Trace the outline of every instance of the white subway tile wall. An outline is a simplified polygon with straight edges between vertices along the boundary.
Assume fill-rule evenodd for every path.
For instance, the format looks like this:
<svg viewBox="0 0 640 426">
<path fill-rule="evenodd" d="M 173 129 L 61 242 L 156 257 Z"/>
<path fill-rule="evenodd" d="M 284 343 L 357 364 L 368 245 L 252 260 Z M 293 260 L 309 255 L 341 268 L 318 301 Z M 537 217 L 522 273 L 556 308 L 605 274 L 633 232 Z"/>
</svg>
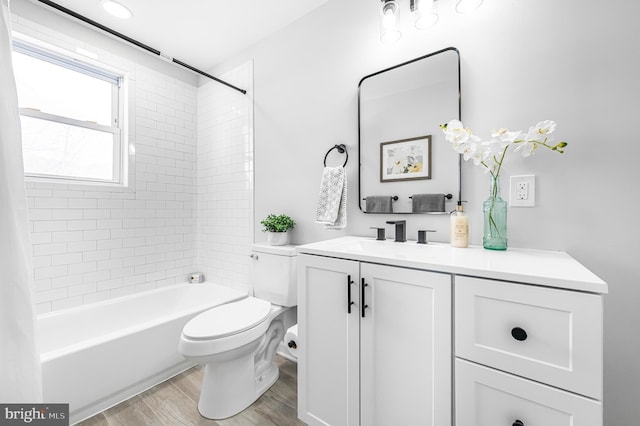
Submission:
<svg viewBox="0 0 640 426">
<path fill-rule="evenodd" d="M 197 269 L 196 217 L 197 213 L 197 147 L 196 130 L 198 89 L 194 86 L 120 58 L 111 53 L 101 51 L 36 24 L 14 16 L 12 24 L 14 30 L 73 51 L 80 47 L 99 53 L 100 59 L 129 73 L 129 139 L 135 147 L 135 165 L 130 169 L 130 188 L 118 188 L 90 185 L 26 182 L 34 261 L 35 297 L 38 314 L 186 281 L 187 274 Z M 228 194 L 217 182 L 211 189 Z M 238 201 L 233 193 L 230 198 Z"/>
<path fill-rule="evenodd" d="M 198 267 L 208 281 L 215 282 L 245 291 L 250 291 L 250 250 L 253 239 L 254 216 L 253 211 L 253 101 L 253 63 L 249 62 L 221 76 L 225 80 L 247 91 L 247 96 L 214 82 L 208 82 L 198 88 L 198 115 L 197 122 L 198 154 L 198 206 L 197 210 L 198 224 Z"/>
</svg>

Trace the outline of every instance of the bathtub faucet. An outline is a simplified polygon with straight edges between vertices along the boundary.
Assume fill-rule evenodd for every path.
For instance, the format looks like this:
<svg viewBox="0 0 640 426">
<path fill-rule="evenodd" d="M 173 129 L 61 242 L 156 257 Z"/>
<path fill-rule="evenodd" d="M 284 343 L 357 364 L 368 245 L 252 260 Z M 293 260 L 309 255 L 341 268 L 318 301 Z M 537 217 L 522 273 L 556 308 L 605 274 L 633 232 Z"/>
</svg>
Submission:
<svg viewBox="0 0 640 426">
<path fill-rule="evenodd" d="M 203 283 L 204 281 L 204 274 L 200 272 L 197 272 L 190 274 L 188 278 L 189 283 Z"/>
</svg>

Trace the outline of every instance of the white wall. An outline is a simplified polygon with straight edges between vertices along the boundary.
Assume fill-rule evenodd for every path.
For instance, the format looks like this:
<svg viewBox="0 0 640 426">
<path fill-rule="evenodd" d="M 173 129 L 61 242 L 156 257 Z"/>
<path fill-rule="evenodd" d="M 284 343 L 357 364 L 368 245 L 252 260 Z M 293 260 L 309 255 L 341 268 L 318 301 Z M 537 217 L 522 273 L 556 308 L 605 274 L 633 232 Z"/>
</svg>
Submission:
<svg viewBox="0 0 640 426">
<path fill-rule="evenodd" d="M 196 270 L 196 122 L 197 90 L 189 74 L 184 80 L 157 71 L 166 65 L 156 58 L 153 69 L 142 64 L 138 52 L 132 53 L 122 43 L 112 46 L 109 39 L 105 50 L 84 40 L 97 38 L 95 32 L 82 27 L 87 36 L 78 39 L 69 35 L 75 24 L 64 20 L 56 27 L 57 16 L 52 14 L 50 24 L 45 26 L 21 16 L 13 15 L 13 27 L 16 31 L 72 51 L 78 46 L 98 54 L 98 60 L 129 72 L 128 127 L 130 144 L 135 147 L 128 189 L 91 185 L 27 182 L 27 196 L 34 258 L 35 298 L 38 313 L 61 309 L 185 281 L 188 273 Z"/>
<path fill-rule="evenodd" d="M 635 163 L 636 139 L 634 124 L 640 109 L 640 52 L 636 47 L 638 35 L 636 19 L 640 14 L 640 3 L 621 0 L 599 3 L 570 0 L 486 0 L 476 14 L 469 16 L 443 12 L 437 29 L 423 35 L 408 29 L 400 43 L 388 47 L 378 42 L 378 3 L 370 0 L 332 1 L 218 68 L 225 69 L 253 57 L 254 63 L 255 106 L 256 240 L 262 239 L 257 222 L 270 213 L 289 213 L 296 221 L 295 242 L 302 243 L 345 235 L 373 235 L 369 228 L 391 217 L 361 214 L 356 201 L 357 156 L 356 87 L 361 77 L 386 67 L 451 45 L 461 49 L 463 122 L 484 136 L 494 127 L 524 128 L 546 118 L 558 121 L 557 137 L 570 143 L 564 156 L 544 151 L 525 161 L 512 157 L 503 173 L 505 181 L 510 174 L 535 174 L 537 178 L 537 205 L 534 209 L 510 208 L 509 235 L 511 246 L 566 250 L 609 283 L 611 292 L 605 299 L 605 425 L 633 425 L 640 416 L 640 343 L 635 339 L 640 322 L 637 250 L 640 228 L 634 214 L 640 208 L 636 185 L 640 180 L 639 169 Z M 335 143 L 346 143 L 351 154 L 348 169 L 350 183 L 349 226 L 345 231 L 329 231 L 313 222 L 324 153 Z M 471 164 L 464 164 L 463 190 L 471 220 L 471 241 L 481 242 L 481 201 L 487 196 L 488 178 Z M 407 216 L 409 237 L 415 238 L 418 227 L 437 228 L 436 240 L 448 240 L 447 218 Z M 453 9 L 454 0 L 439 0 L 440 9 Z M 400 0 L 406 18 L 408 1 Z"/>
<path fill-rule="evenodd" d="M 253 115 L 252 94 L 253 74 L 252 63 L 248 62 L 220 76 L 221 79 L 248 91 L 245 95 L 210 80 L 198 88 L 198 114 L 197 118 L 198 154 L 197 170 L 198 182 L 198 201 L 197 205 L 198 229 L 197 237 L 198 247 L 198 267 L 208 281 L 215 282 L 245 291 L 250 290 L 250 247 L 253 241 Z"/>
</svg>

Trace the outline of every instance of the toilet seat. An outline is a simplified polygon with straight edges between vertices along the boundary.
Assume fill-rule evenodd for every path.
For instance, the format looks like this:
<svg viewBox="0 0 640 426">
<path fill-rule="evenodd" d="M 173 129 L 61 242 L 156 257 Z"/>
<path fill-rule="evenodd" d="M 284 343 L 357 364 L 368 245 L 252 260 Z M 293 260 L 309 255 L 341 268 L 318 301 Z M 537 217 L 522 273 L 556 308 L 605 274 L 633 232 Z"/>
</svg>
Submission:
<svg viewBox="0 0 640 426">
<path fill-rule="evenodd" d="M 241 333 L 254 327 L 266 320 L 269 314 L 272 305 L 267 301 L 251 297 L 246 298 L 235 302 L 217 306 L 198 315 L 187 323 L 183 330 L 183 335 L 192 340 L 206 340 L 219 339 Z"/>
<path fill-rule="evenodd" d="M 250 297 L 227 305 L 221 305 L 203 313 L 194 318 L 185 325 L 178 344 L 178 350 L 184 357 L 206 357 L 234 350 L 255 341 L 261 337 L 268 329 L 272 319 L 288 308 L 275 305 L 260 299 Z M 233 316 L 234 309 L 230 305 L 236 305 L 260 307 L 252 312 L 263 312 L 263 308 L 266 304 L 268 311 L 264 318 L 262 313 L 252 314 L 251 319 L 240 326 L 241 322 L 236 322 L 237 330 L 227 325 L 226 336 L 222 337 L 201 337 L 215 333 L 209 332 L 222 323 L 228 322 L 226 317 L 215 320 L 217 324 L 212 327 L 213 324 L 199 318 L 208 318 L 207 313 L 225 307 L 225 312 L 228 308 Z M 198 328 L 189 326 L 191 322 L 198 324 Z M 190 337 L 185 333 L 189 332 L 197 337 Z M 249 298 L 257 301 L 246 302 Z M 214 316 L 216 314 L 208 314 Z"/>
</svg>

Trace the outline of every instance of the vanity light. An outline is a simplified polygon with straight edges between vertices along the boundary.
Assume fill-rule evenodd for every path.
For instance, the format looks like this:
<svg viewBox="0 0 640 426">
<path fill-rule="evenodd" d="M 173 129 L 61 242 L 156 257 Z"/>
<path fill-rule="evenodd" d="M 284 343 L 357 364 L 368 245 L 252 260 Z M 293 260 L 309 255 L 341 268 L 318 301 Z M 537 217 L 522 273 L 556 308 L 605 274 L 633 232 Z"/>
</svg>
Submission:
<svg viewBox="0 0 640 426">
<path fill-rule="evenodd" d="M 113 0 L 103 0 L 101 3 L 104 10 L 113 16 L 122 19 L 130 19 L 133 15 L 130 9 L 118 2 Z"/>
<path fill-rule="evenodd" d="M 381 42 L 386 44 L 395 42 L 400 39 L 401 33 L 399 26 L 400 13 L 399 12 L 399 0 L 379 0 L 383 3 L 380 12 L 381 17 L 380 28 L 380 36 Z M 434 26 L 439 20 L 439 16 L 436 9 L 436 1 L 442 2 L 447 0 L 409 0 L 409 3 L 412 19 L 417 30 L 425 30 Z M 459 13 L 468 13 L 478 8 L 483 2 L 483 0 L 457 0 L 455 10 Z"/>
<path fill-rule="evenodd" d="M 440 18 L 435 10 L 435 0 L 411 0 L 410 4 L 410 8 L 415 16 L 415 21 L 414 21 L 416 29 L 421 30 L 427 29 L 435 25 Z"/>
<path fill-rule="evenodd" d="M 395 42 L 399 40 L 401 36 L 401 33 L 398 26 L 400 15 L 400 10 L 396 0 L 382 0 L 383 4 L 380 10 L 381 19 L 380 26 L 380 38 L 382 43 L 386 44 Z"/>
</svg>

